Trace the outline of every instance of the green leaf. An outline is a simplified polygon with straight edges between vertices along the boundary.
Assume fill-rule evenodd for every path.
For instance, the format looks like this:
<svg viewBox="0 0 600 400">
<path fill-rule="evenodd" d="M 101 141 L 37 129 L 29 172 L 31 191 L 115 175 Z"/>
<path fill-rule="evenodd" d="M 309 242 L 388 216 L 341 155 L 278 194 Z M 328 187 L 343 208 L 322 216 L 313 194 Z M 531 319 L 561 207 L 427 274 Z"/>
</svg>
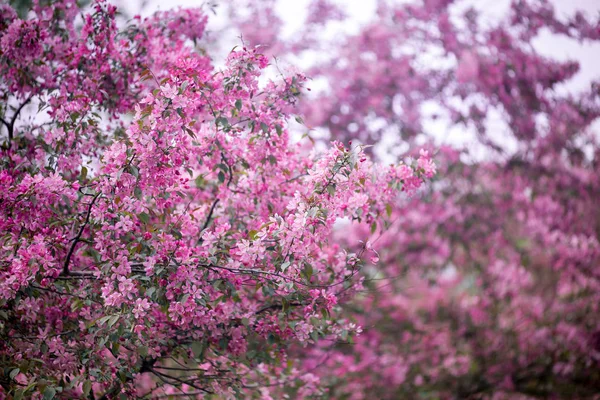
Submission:
<svg viewBox="0 0 600 400">
<path fill-rule="evenodd" d="M 228 167 L 227 165 L 223 163 L 220 163 L 215 166 L 220 169 L 224 172 L 227 173 L 228 171 Z"/>
<path fill-rule="evenodd" d="M 183 127 L 187 134 L 193 138 L 195 139 L 196 137 L 195 133 L 190 129 L 187 127 L 185 126 Z"/>
<path fill-rule="evenodd" d="M 263 122 L 260 123 L 261 130 L 262 128 L 263 133 L 268 133 L 269 128 L 267 124 Z"/>
<path fill-rule="evenodd" d="M 139 170 L 136 166 L 132 165 L 130 165 L 129 168 L 129 173 L 135 177 L 136 178 L 140 177 L 139 176 Z"/>
<path fill-rule="evenodd" d="M 257 236 L 258 232 L 257 230 L 251 230 L 248 232 L 248 236 L 251 240 L 255 240 Z"/>
<path fill-rule="evenodd" d="M 139 214 L 138 213 L 138 217 L 143 223 L 148 224 L 149 222 L 149 215 L 147 213 L 143 212 Z"/>
<path fill-rule="evenodd" d="M 241 110 L 242 106 L 242 101 L 243 100 L 239 99 L 237 100 L 236 100 L 235 104 L 235 108 L 239 111 Z"/>
<path fill-rule="evenodd" d="M 204 185 L 204 179 L 202 175 L 198 175 L 195 179 L 195 184 L 197 188 L 202 188 Z"/>
<path fill-rule="evenodd" d="M 202 358 L 202 354 L 203 354 L 205 347 L 203 342 L 195 341 L 197 342 L 193 342 L 191 346 L 192 351 L 196 358 Z"/>
<path fill-rule="evenodd" d="M 306 276 L 307 281 L 311 281 L 310 280 L 313 274 L 313 268 L 311 264 L 307 263 L 305 263 L 304 271 L 304 275 Z"/>
<path fill-rule="evenodd" d="M 141 346 L 139 347 L 138 348 L 138 353 L 143 357 L 147 357 L 148 355 L 148 350 L 149 350 L 147 346 Z"/>
<path fill-rule="evenodd" d="M 273 288 L 268 285 L 263 285 L 261 289 L 264 295 L 268 297 L 273 295 L 274 293 L 274 292 Z"/>
<path fill-rule="evenodd" d="M 348 339 L 348 331 L 346 330 L 342 330 L 341 335 L 341 339 L 345 341 Z"/>
<path fill-rule="evenodd" d="M 319 340 L 319 335 L 317 331 L 315 330 L 314 330 L 310 333 L 310 337 L 316 342 Z"/>
<path fill-rule="evenodd" d="M 287 299 L 285 297 L 283 298 L 282 299 L 282 310 L 284 313 L 288 313 L 289 309 L 290 309 L 290 305 Z"/>
<path fill-rule="evenodd" d="M 229 122 L 227 118 L 223 117 L 220 117 L 216 119 L 216 124 L 225 127 L 229 125 Z"/>
<path fill-rule="evenodd" d="M 225 179 L 225 175 L 221 170 L 218 174 L 218 179 L 220 183 L 224 183 Z"/>
<path fill-rule="evenodd" d="M 56 393 L 56 391 L 53 387 L 49 386 L 44 390 L 43 394 L 43 398 L 46 400 L 50 400 L 53 399 Z"/>
<path fill-rule="evenodd" d="M 105 316 L 98 319 L 97 321 L 99 325 L 103 325 L 105 323 L 112 317 L 110 314 L 109 316 Z"/>
<path fill-rule="evenodd" d="M 120 316 L 118 315 L 114 315 L 110 317 L 107 323 L 107 325 L 109 328 L 113 326 L 119 319 Z"/>
<path fill-rule="evenodd" d="M 219 345 L 221 349 L 221 350 L 225 351 L 226 350 L 228 346 L 229 340 L 227 337 L 222 337 L 219 341 Z"/>
<path fill-rule="evenodd" d="M 72 311 L 76 311 L 82 308 L 83 306 L 83 301 L 80 299 L 76 299 L 71 305 L 71 307 Z"/>
<path fill-rule="evenodd" d="M 84 181 L 86 179 L 88 172 L 88 170 L 84 165 L 81 169 L 80 180 Z"/>
<path fill-rule="evenodd" d="M 370 230 L 372 234 L 374 234 L 377 228 L 377 226 L 376 222 L 373 222 L 370 227 Z"/>
<path fill-rule="evenodd" d="M 386 208 L 386 213 L 389 219 L 391 217 L 392 213 L 392 208 L 391 204 L 387 204 L 385 210 Z"/>
<path fill-rule="evenodd" d="M 92 382 L 90 380 L 86 380 L 83 385 L 83 393 L 85 397 L 88 397 L 91 391 L 92 386 Z"/>
<path fill-rule="evenodd" d="M 19 368 L 14 368 L 9 374 L 10 379 L 14 379 L 16 376 L 17 375 L 19 374 L 20 370 Z"/>
</svg>

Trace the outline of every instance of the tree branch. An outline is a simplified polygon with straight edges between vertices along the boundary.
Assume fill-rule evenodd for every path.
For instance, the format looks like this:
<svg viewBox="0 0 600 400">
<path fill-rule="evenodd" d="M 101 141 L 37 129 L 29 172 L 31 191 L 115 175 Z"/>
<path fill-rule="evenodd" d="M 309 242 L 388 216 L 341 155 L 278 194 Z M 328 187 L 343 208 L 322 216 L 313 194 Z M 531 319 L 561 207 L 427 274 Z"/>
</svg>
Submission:
<svg viewBox="0 0 600 400">
<path fill-rule="evenodd" d="M 89 221 L 92 208 L 95 202 L 100 195 L 98 192 L 93 198 L 88 207 L 88 208 L 85 220 L 76 236 L 72 239 L 73 242 L 65 260 L 63 267 L 62 275 L 68 275 L 73 274 L 69 272 L 69 266 L 70 260 L 81 237 Z"/>
<path fill-rule="evenodd" d="M 198 386 L 188 381 L 183 380 L 177 377 L 176 377 L 162 373 L 153 369 L 150 369 L 150 373 L 151 372 L 158 376 L 159 378 L 162 377 L 166 379 L 171 379 L 182 384 L 184 384 L 192 387 L 203 392 L 208 394 L 212 394 L 212 392 L 208 390 Z M 166 381 L 165 382 L 172 385 L 174 385 L 173 384 Z"/>
<path fill-rule="evenodd" d="M 213 202 L 206 219 L 205 222 L 200 231 L 202 233 L 208 226 L 210 222 L 215 209 L 220 200 L 218 198 L 213 201 Z"/>
<path fill-rule="evenodd" d="M 8 131 L 8 146 L 10 149 L 10 144 L 12 141 L 14 137 L 14 125 L 21 111 L 24 107 L 26 105 L 30 102 L 33 96 L 34 95 L 32 95 L 19 106 L 16 110 L 10 122 L 8 122 L 2 118 L 0 118 L 0 122 L 2 122 L 6 127 Z"/>
</svg>

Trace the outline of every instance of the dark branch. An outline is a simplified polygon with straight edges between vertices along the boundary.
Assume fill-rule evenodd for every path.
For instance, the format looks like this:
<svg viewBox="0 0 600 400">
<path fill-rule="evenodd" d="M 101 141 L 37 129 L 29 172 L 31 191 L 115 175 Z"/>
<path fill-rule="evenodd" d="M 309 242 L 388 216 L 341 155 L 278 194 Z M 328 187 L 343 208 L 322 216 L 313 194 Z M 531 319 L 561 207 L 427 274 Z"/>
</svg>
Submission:
<svg viewBox="0 0 600 400">
<path fill-rule="evenodd" d="M 85 297 L 79 296 L 74 294 L 48 288 L 44 288 L 36 285 L 32 285 L 32 287 L 38 290 L 46 291 L 52 293 L 56 293 L 54 294 L 69 296 L 80 299 L 81 300 L 89 300 L 95 303 L 103 305 L 102 304 L 102 303 L 96 300 Z"/>
<path fill-rule="evenodd" d="M 203 392 L 208 394 L 212 394 L 212 392 L 208 390 L 198 386 L 188 381 L 183 380 L 177 377 L 162 373 L 153 369 L 149 369 L 151 370 L 149 371 L 160 377 L 173 380 L 181 384 L 184 384 L 192 387 Z M 166 383 L 173 384 L 173 383 L 166 382 Z"/>
<path fill-rule="evenodd" d="M 98 192 L 93 198 L 88 207 L 86 217 L 84 222 L 80 228 L 76 236 L 72 239 L 73 242 L 65 260 L 63 267 L 63 275 L 70 275 L 69 270 L 69 266 L 70 260 L 81 237 L 89 221 L 92 208 L 95 202 L 100 195 Z"/>
<path fill-rule="evenodd" d="M 209 213 L 204 224 L 201 229 L 200 232 L 204 231 L 208 226 L 209 225 L 212 218 L 212 216 L 216 207 L 220 200 L 219 199 L 215 199 L 209 211 Z"/>
<path fill-rule="evenodd" d="M 8 131 L 8 144 L 10 148 L 10 144 L 14 137 L 14 125 L 21 111 L 24 107 L 26 105 L 30 102 L 33 96 L 30 96 L 27 100 L 20 105 L 15 112 L 10 122 L 8 122 L 2 118 L 0 118 L 0 122 L 2 122 L 6 127 Z"/>
</svg>

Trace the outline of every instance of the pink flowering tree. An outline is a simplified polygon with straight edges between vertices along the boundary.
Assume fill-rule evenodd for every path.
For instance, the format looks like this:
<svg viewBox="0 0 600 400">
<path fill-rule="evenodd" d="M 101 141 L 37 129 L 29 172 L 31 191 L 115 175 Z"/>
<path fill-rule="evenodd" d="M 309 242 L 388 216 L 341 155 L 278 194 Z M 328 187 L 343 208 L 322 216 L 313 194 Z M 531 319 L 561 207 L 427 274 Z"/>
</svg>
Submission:
<svg viewBox="0 0 600 400">
<path fill-rule="evenodd" d="M 275 54 L 302 57 L 305 51 L 315 61 L 308 74 L 322 86 L 302 106 L 307 124 L 340 140 L 374 144 L 383 139 L 386 158 L 402 156 L 417 143 L 436 143 L 441 130 L 475 135 L 468 149 L 449 140 L 436 156 L 441 162 L 441 174 L 422 200 L 389 209 L 391 227 L 379 237 L 377 227 L 361 226 L 342 238 L 350 245 L 370 236 L 378 257 L 363 270 L 364 288 L 345 309 L 346 316 L 364 328 L 353 343 L 322 344 L 306 356 L 305 368 L 330 384 L 330 398 L 459 398 L 594 398 L 600 390 L 600 221 L 597 202 L 600 197 L 598 133 L 592 125 L 600 115 L 600 86 L 596 81 L 580 92 L 565 94 L 565 87 L 580 68 L 576 62 L 554 60 L 540 54 L 533 43 L 541 31 L 586 44 L 600 42 L 600 24 L 580 13 L 560 18 L 548 1 L 513 1 L 506 17 L 484 25 L 476 11 L 460 1 L 428 0 L 409 2 L 380 1 L 374 18 L 355 34 L 334 37 L 328 42 L 326 33 L 345 13 L 333 2 L 314 0 L 303 30 L 286 42 L 277 41 L 283 23 L 269 10 L 249 2 L 252 17 L 260 26 L 246 23 L 238 9 L 232 12 L 248 42 L 266 44 Z"/>
<path fill-rule="evenodd" d="M 308 143 L 290 140 L 288 121 L 301 94 L 305 78 L 299 74 L 259 80 L 270 61 L 255 48 L 235 48 L 221 69 L 213 67 L 202 43 L 207 19 L 201 10 L 174 10 L 117 24 L 116 7 L 99 0 L 85 13 L 74 0 L 34 1 L 26 19 L 21 19 L 9 5 L 0 5 L 0 343 L 0 398 L 91 398 L 156 398 L 173 396 L 268 397 L 270 391 L 299 398 L 321 393 L 319 378 L 296 362 L 299 347 L 348 340 L 359 328 L 339 314 L 340 304 L 361 287 L 361 266 L 376 255 L 366 241 L 343 246 L 330 238 L 337 220 L 358 221 L 379 228 L 389 225 L 389 213 L 401 193 L 413 193 L 436 170 L 426 151 L 413 161 L 387 166 L 370 162 L 361 146 L 347 147 L 336 141 L 323 152 L 313 151 Z"/>
</svg>

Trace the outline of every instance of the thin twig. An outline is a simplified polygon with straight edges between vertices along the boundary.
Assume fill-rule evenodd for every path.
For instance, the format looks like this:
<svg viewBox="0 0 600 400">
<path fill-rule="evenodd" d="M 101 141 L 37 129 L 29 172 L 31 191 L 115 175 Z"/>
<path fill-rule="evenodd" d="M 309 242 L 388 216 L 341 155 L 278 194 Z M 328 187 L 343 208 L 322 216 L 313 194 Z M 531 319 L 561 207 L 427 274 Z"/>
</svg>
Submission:
<svg viewBox="0 0 600 400">
<path fill-rule="evenodd" d="M 61 295 L 64 295 L 74 297 L 83 300 L 89 300 L 93 302 L 98 304 L 102 304 L 101 302 L 85 297 L 80 296 L 70 293 L 60 291 L 51 289 L 49 288 L 44 288 L 36 285 L 32 285 L 32 287 L 36 289 L 45 291 Z"/>
<path fill-rule="evenodd" d="M 200 231 L 201 232 L 202 232 L 207 228 L 210 223 L 212 216 L 216 207 L 220 200 L 218 198 L 213 201 L 212 205 L 208 214 L 205 222 Z"/>
<path fill-rule="evenodd" d="M 196 389 L 204 392 L 208 394 L 212 394 L 212 392 L 208 390 L 201 387 L 195 385 L 188 381 L 183 380 L 177 377 L 176 377 L 162 373 L 151 368 L 150 371 L 159 377 L 163 377 L 166 379 L 171 379 L 182 384 L 184 384 L 192 387 Z"/>
</svg>

